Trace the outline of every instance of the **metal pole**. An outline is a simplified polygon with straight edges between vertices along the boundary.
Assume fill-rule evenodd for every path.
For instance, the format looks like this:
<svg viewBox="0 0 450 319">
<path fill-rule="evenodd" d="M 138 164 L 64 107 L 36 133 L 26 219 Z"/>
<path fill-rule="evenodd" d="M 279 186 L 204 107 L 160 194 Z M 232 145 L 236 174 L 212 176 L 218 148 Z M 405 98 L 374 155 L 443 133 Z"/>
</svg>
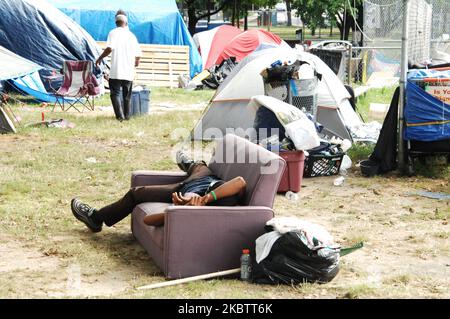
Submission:
<svg viewBox="0 0 450 319">
<path fill-rule="evenodd" d="M 398 168 L 402 174 L 405 172 L 405 144 L 403 139 L 404 125 L 404 115 L 405 97 L 407 80 L 408 64 L 408 44 L 409 22 L 409 0 L 403 0 L 404 8 L 403 23 L 402 46 L 401 65 L 400 88 L 400 92 L 398 112 L 398 151 L 397 156 Z"/>
<path fill-rule="evenodd" d="M 348 63 L 348 77 L 347 82 L 350 87 L 352 83 L 352 55 L 353 49 L 352 45 L 349 45 L 348 54 L 349 54 Z"/>
</svg>

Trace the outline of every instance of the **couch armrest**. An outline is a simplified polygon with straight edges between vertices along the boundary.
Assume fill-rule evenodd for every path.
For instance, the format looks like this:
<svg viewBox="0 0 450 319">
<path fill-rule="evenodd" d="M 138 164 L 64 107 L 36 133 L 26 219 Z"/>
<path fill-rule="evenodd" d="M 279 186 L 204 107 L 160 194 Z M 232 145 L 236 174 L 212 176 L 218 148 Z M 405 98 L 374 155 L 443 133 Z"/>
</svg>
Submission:
<svg viewBox="0 0 450 319">
<path fill-rule="evenodd" d="M 236 268 L 240 267 L 240 257 L 244 248 L 250 249 L 254 254 L 255 240 L 265 232 L 264 227 L 266 222 L 272 218 L 274 214 L 271 208 L 259 206 L 246 206 L 224 207 L 210 206 L 200 207 L 178 206 L 171 206 L 166 209 L 164 236 L 164 272 L 168 278 L 180 278 Z"/>
<path fill-rule="evenodd" d="M 131 178 L 131 187 L 158 185 L 170 184 L 182 182 L 188 175 L 184 172 L 180 172 L 158 171 L 146 171 L 143 170 L 139 171 L 133 171 Z"/>
</svg>

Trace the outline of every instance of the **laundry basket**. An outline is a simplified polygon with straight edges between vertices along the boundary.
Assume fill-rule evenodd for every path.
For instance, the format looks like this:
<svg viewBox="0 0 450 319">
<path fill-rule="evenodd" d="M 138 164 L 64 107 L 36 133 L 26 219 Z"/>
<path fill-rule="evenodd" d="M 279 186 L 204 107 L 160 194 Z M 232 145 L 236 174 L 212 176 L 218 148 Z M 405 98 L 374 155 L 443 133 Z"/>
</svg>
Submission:
<svg viewBox="0 0 450 319">
<path fill-rule="evenodd" d="M 317 77 L 309 79 L 298 79 L 286 81 L 278 81 L 266 82 L 264 83 L 265 95 L 273 97 L 295 106 L 305 112 L 312 114 L 315 120 L 317 113 L 317 91 L 318 81 Z"/>
<path fill-rule="evenodd" d="M 317 77 L 309 79 L 290 80 L 290 91 L 292 96 L 292 100 L 291 104 L 304 111 L 313 115 L 314 119 L 316 119 L 317 111 L 317 91 L 318 81 Z"/>
</svg>

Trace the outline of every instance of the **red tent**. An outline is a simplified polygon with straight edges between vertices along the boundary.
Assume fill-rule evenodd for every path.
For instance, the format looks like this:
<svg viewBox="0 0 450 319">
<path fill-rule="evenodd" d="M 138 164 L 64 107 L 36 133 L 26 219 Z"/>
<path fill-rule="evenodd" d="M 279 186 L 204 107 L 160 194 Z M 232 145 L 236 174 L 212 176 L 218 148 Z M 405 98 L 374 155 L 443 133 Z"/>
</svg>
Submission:
<svg viewBox="0 0 450 319">
<path fill-rule="evenodd" d="M 274 34 L 270 32 L 264 30 L 256 29 L 252 29 L 244 32 L 236 36 L 229 42 L 224 47 L 222 51 L 211 65 L 219 65 L 222 61 L 231 57 L 236 57 L 236 61 L 239 62 L 249 54 L 253 52 L 258 46 L 264 43 L 269 44 L 281 45 L 285 42 L 281 38 Z M 209 57 L 211 59 L 211 53 Z"/>
<path fill-rule="evenodd" d="M 212 66 L 216 64 L 215 63 L 219 56 L 230 41 L 232 41 L 235 37 L 243 32 L 243 31 L 233 26 L 227 25 L 223 25 L 214 29 L 215 33 L 211 43 L 206 64 L 204 65 L 204 69 L 208 69 Z"/>
</svg>

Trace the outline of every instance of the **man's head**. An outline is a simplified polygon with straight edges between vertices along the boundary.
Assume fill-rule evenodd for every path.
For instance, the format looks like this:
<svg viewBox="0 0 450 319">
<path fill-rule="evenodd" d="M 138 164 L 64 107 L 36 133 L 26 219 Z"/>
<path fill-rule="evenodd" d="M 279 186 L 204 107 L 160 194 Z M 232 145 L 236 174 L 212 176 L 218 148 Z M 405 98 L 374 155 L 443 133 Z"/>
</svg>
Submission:
<svg viewBox="0 0 450 319">
<path fill-rule="evenodd" d="M 126 13 L 122 10 L 118 10 L 115 16 L 115 22 L 117 27 L 124 27 L 128 25 L 128 19 Z"/>
</svg>

